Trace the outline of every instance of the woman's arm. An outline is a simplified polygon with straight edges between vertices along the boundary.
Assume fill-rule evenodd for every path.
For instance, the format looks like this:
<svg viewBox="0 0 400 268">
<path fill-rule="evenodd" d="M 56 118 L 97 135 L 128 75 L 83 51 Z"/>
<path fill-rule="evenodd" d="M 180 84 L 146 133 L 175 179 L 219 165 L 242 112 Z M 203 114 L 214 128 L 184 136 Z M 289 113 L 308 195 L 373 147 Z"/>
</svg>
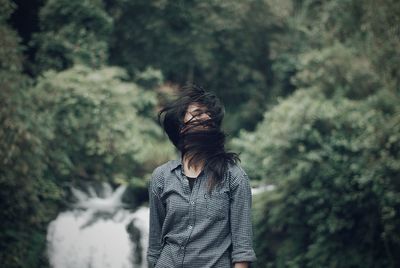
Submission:
<svg viewBox="0 0 400 268">
<path fill-rule="evenodd" d="M 252 214 L 251 212 L 252 202 L 251 188 L 248 176 L 242 168 L 240 168 L 234 172 L 237 174 L 232 174 L 231 182 L 232 184 L 231 193 L 230 217 L 232 241 L 232 261 L 235 268 L 242 267 L 250 267 L 249 262 L 253 262 L 257 260 L 253 247 Z"/>
<path fill-rule="evenodd" d="M 234 268 L 249 268 L 249 266 L 248 262 L 238 262 L 234 263 Z"/>
<path fill-rule="evenodd" d="M 152 175 L 148 191 L 149 193 L 149 208 L 150 212 L 149 219 L 149 235 L 147 257 L 148 267 L 154 267 L 161 253 L 162 247 L 162 238 L 161 236 L 162 232 L 162 228 L 166 213 L 165 208 L 162 203 L 156 189 L 155 184 L 155 180 L 157 179 L 156 170 L 155 170 Z"/>
</svg>

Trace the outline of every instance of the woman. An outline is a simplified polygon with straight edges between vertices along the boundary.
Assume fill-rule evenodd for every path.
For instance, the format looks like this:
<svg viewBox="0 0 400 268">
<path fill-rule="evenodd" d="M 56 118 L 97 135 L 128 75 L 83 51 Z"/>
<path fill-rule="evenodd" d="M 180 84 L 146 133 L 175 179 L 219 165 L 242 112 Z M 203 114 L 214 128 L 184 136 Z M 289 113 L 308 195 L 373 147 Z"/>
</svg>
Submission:
<svg viewBox="0 0 400 268">
<path fill-rule="evenodd" d="M 222 268 L 233 267 L 237 268 L 250 267 L 250 263 L 255 261 L 256 257 L 252 244 L 251 204 L 252 200 L 249 179 L 244 170 L 237 164 L 239 160 L 238 155 L 234 153 L 226 152 L 224 146 L 226 135 L 220 130 L 224 114 L 224 109 L 217 97 L 213 94 L 195 86 L 185 87 L 176 100 L 172 102 L 159 112 L 158 119 L 174 146 L 179 150 L 181 157 L 177 160 L 171 160 L 158 167 L 153 171 L 149 189 L 150 220 L 147 259 L 149 267 L 164 268 L 186 267 L 191 268 Z"/>
</svg>

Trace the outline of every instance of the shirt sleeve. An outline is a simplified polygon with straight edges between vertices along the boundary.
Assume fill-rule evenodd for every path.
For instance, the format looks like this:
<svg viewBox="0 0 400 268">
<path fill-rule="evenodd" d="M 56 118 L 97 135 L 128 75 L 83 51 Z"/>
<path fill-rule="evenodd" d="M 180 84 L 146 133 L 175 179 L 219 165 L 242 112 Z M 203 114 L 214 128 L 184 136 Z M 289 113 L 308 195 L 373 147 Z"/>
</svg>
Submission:
<svg viewBox="0 0 400 268">
<path fill-rule="evenodd" d="M 157 178 L 154 171 L 151 179 L 148 190 L 149 194 L 149 209 L 150 213 L 149 218 L 149 235 L 147 257 L 148 267 L 154 267 L 160 255 L 162 247 L 162 238 L 161 236 L 162 228 L 166 213 L 165 212 L 165 208 L 161 201 L 158 193 L 155 186 L 155 181 Z"/>
<path fill-rule="evenodd" d="M 231 195 L 231 212 L 230 217 L 232 240 L 232 263 L 239 262 L 253 262 L 257 260 L 253 247 L 252 213 L 251 215 L 252 201 L 251 188 L 248 176 L 242 169 L 240 175 L 236 178 L 237 184 L 233 187 Z"/>
</svg>

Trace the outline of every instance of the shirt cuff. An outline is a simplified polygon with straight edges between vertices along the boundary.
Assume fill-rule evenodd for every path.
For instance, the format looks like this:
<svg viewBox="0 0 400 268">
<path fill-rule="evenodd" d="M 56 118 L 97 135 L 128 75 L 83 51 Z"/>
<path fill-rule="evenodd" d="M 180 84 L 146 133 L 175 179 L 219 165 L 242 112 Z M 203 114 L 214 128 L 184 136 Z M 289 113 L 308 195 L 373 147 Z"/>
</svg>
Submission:
<svg viewBox="0 0 400 268">
<path fill-rule="evenodd" d="M 250 249 L 251 250 L 244 250 L 237 252 L 232 253 L 232 263 L 239 262 L 255 262 L 257 259 L 254 250 Z"/>
</svg>

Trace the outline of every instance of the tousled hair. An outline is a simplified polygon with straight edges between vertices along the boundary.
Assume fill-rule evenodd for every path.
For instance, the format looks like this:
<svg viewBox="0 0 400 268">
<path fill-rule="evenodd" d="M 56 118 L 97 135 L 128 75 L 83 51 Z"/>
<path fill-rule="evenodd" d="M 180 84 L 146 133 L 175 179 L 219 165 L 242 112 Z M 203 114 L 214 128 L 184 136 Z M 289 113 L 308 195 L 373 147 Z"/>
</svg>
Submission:
<svg viewBox="0 0 400 268">
<path fill-rule="evenodd" d="M 222 181 L 228 169 L 228 165 L 236 163 L 240 160 L 238 154 L 225 151 L 225 141 L 227 136 L 222 129 L 222 123 L 225 112 L 224 106 L 214 93 L 209 92 L 198 86 L 194 85 L 188 84 L 175 96 L 175 100 L 169 102 L 158 112 L 158 121 L 175 147 L 180 151 L 183 160 L 183 155 L 189 159 L 188 164 L 190 168 L 195 163 L 204 163 L 204 171 L 208 178 L 208 189 L 210 194 L 215 185 Z M 198 104 L 201 108 L 201 112 L 207 113 L 210 118 L 203 120 L 190 120 L 184 124 L 184 117 L 190 104 Z"/>
</svg>

